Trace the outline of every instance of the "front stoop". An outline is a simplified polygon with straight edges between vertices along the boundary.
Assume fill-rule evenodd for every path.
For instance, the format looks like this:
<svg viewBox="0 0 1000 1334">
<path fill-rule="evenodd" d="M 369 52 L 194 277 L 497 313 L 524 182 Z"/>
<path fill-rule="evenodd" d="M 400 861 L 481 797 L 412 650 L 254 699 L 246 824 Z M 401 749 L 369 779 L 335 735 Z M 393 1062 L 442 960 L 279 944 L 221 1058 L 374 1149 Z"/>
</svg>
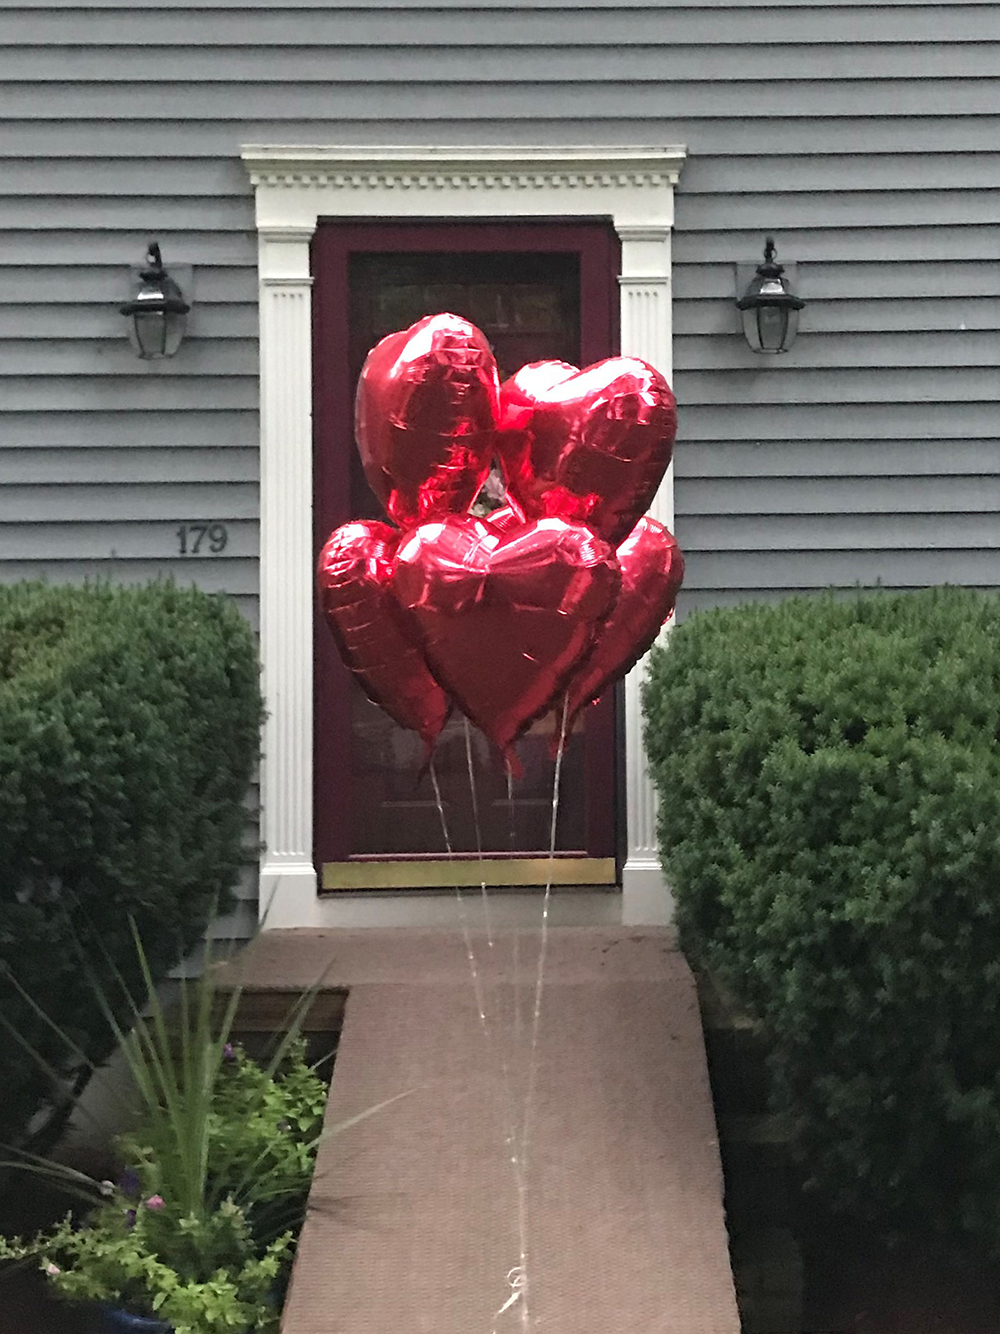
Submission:
<svg viewBox="0 0 1000 1334">
<path fill-rule="evenodd" d="M 507 1277 L 519 1259 L 516 1189 L 507 1154 L 504 1065 L 512 1106 L 522 1109 L 534 1000 L 538 934 L 512 931 L 473 939 L 490 1033 L 481 1024 L 465 946 L 460 932 L 373 929 L 358 931 L 265 931 L 248 952 L 243 982 L 253 989 L 307 986 L 325 972 L 325 987 L 350 989 L 326 1118 L 329 1127 L 400 1093 L 408 1095 L 322 1145 L 282 1326 L 283 1334 L 481 1334 L 522 1328 L 517 1304 L 494 1321 L 511 1292 Z M 539 1035 L 528 1172 L 528 1268 L 532 1327 L 561 1334 L 739 1334 L 722 1203 L 722 1175 L 694 981 L 668 930 L 559 927 L 550 931 Z"/>
</svg>

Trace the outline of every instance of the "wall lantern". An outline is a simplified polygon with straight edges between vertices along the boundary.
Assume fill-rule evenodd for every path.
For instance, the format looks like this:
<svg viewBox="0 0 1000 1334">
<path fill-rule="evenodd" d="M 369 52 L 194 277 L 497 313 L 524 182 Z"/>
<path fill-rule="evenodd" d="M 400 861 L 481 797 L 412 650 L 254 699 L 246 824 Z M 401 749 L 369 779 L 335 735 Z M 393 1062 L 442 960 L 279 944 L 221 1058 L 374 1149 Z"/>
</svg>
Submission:
<svg viewBox="0 0 1000 1334">
<path fill-rule="evenodd" d="M 129 337 L 139 357 L 147 360 L 174 356 L 182 340 L 190 304 L 186 301 L 177 283 L 164 268 L 158 243 L 150 242 L 147 250 L 146 265 L 138 274 L 138 286 L 132 299 L 120 307 L 121 314 L 127 317 Z"/>
<path fill-rule="evenodd" d="M 787 351 L 793 343 L 797 332 L 799 312 L 806 303 L 794 294 L 787 280 L 783 277 L 784 267 L 775 261 L 776 250 L 773 237 L 769 236 L 765 240 L 764 261 L 756 270 L 756 274 L 736 304 L 742 313 L 744 334 L 749 345 L 756 352 L 772 354 Z"/>
</svg>

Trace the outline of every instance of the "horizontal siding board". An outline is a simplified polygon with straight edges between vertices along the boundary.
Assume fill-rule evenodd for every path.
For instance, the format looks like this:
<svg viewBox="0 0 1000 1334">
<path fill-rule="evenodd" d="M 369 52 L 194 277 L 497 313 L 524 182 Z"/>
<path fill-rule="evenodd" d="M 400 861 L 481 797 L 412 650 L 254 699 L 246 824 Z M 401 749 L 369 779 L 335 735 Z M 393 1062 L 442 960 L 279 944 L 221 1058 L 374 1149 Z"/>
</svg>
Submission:
<svg viewBox="0 0 1000 1334">
<path fill-rule="evenodd" d="M 88 486 L 91 504 L 96 489 L 104 490 L 108 485 L 129 486 L 176 482 L 254 483 L 259 481 L 259 457 L 256 449 L 207 447 L 137 448 L 112 449 L 99 446 L 68 448 L 11 447 L 6 439 L 0 442 L 0 472 L 5 486 L 0 491 L 0 507 L 4 506 L 6 490 L 25 487 L 53 489 L 60 493 L 61 502 L 73 502 L 79 497 L 65 494 L 64 488 L 74 483 Z M 91 518 L 89 504 L 71 511 L 69 503 L 62 503 L 61 516 L 84 514 Z"/>
<path fill-rule="evenodd" d="M 719 607 L 730 607 L 750 602 L 773 604 L 795 596 L 828 596 L 841 601 L 914 591 L 910 588 L 897 589 L 890 586 L 850 586 L 843 588 L 824 586 L 820 589 L 800 587 L 768 589 L 758 587 L 690 590 L 686 588 L 682 589 L 677 605 L 677 622 L 682 623 L 690 617 Z M 965 585 L 970 588 L 993 592 L 987 585 Z"/>
<path fill-rule="evenodd" d="M 835 207 L 867 203 L 871 211 L 864 224 L 876 226 L 879 209 L 890 206 L 895 192 L 909 192 L 905 202 L 912 205 L 925 195 L 943 205 L 951 192 L 1000 190 L 1000 151 L 920 154 L 901 152 L 860 157 L 849 152 L 804 155 L 771 151 L 747 159 L 691 147 L 692 157 L 685 164 L 677 191 L 689 208 L 695 207 L 693 196 L 710 196 L 697 204 L 697 208 L 711 207 L 713 198 L 739 196 L 742 208 L 757 204 L 759 196 L 775 197 L 775 211 L 808 205 L 809 199 L 794 200 L 796 195 L 829 194 Z M 158 160 L 131 162 L 127 173 L 118 165 L 118 187 L 67 201 L 57 187 L 60 168 L 54 161 L 36 165 L 29 179 L 36 187 L 32 199 L 44 202 L 45 217 L 26 220 L 49 227 L 48 212 L 78 206 L 72 225 L 82 227 L 180 226 L 185 229 L 236 230 L 253 226 L 253 196 L 245 173 L 231 163 L 223 180 L 217 163 L 200 163 L 197 138 L 192 143 L 189 125 L 172 121 L 162 129 Z M 15 147 L 43 149 L 35 137 L 46 130 L 72 166 L 78 156 L 113 162 L 119 138 L 135 133 L 130 124 L 108 123 L 96 143 L 85 122 L 63 128 L 61 135 L 52 135 L 52 125 L 26 121 L 17 142 L 7 141 L 0 152 L 16 162 Z M 41 207 L 4 193 L 0 225 L 16 227 L 26 208 Z M 214 151 L 234 156 L 241 140 L 240 127 L 210 126 L 212 133 L 226 132 L 227 140 Z M 199 134 L 204 121 L 194 127 Z"/>
<path fill-rule="evenodd" d="M 632 118 L 696 116 L 711 118 L 804 115 L 822 117 L 857 115 L 859 88 L 853 80 L 788 80 L 763 83 L 749 81 L 703 84 L 688 79 L 662 83 L 507 83 L 490 86 L 490 114 L 507 119 L 556 119 L 566 116 Z M 368 119 L 420 119 L 445 115 L 483 118 L 484 99 L 480 84 L 449 80 L 443 84 L 370 83 L 263 85 L 253 91 L 255 116 L 276 121 L 301 119 L 311 114 L 330 119 L 353 119 L 363 109 Z M 67 82 L 60 91 L 67 102 L 54 102 L 48 89 L 9 84 L 0 102 L 0 114 L 15 124 L 18 120 L 62 119 L 68 103 L 82 119 L 133 120 L 139 103 L 145 120 L 246 119 L 246 104 L 221 85 L 186 83 L 170 85 L 101 85 Z M 921 80 L 884 79 L 865 85 L 864 102 L 868 116 L 921 115 L 929 104 L 948 105 L 955 115 L 996 114 L 1000 79 L 932 78 Z"/>
<path fill-rule="evenodd" d="M 162 560 L 148 559 L 135 560 L 90 558 L 67 552 L 65 560 L 48 554 L 36 560 L 20 557 L 0 560 L 0 581 L 7 583 L 40 579 L 52 582 L 76 584 L 98 580 L 110 580 L 129 585 L 145 584 L 163 578 L 172 578 L 181 586 L 195 585 L 207 592 L 231 595 L 239 599 L 256 598 L 258 591 L 258 568 L 256 559 L 223 559 L 179 561 L 175 558 Z"/>
<path fill-rule="evenodd" d="M 995 191 L 1000 185 L 1000 148 L 991 152 L 965 152 L 956 156 L 940 151 L 908 152 L 913 141 L 899 137 L 897 128 L 896 144 L 899 151 L 893 155 L 845 153 L 802 154 L 788 150 L 779 151 L 776 135 L 769 138 L 768 150 L 751 158 L 730 153 L 699 157 L 685 163 L 678 189 L 685 197 L 692 194 L 731 194 L 756 195 L 773 192 L 908 191 L 929 191 L 977 188 Z"/>
<path fill-rule="evenodd" d="M 128 483 L 123 481 L 114 486 L 69 484 L 60 487 L 8 484 L 0 486 L 0 522 L 7 524 L 61 523 L 69 527 L 79 521 L 91 524 L 100 521 L 137 521 L 140 529 L 157 521 L 213 521 L 256 520 L 258 513 L 258 489 L 255 483 Z M 174 540 L 173 549 L 176 554 L 178 544 Z"/>
<path fill-rule="evenodd" d="M 181 156 L 189 160 L 211 159 L 215 184 L 192 190 L 183 180 L 183 194 L 250 193 L 237 157 L 240 143 L 411 144 L 553 144 L 684 143 L 690 150 L 686 169 L 703 157 L 760 157 L 846 155 L 910 158 L 923 149 L 932 163 L 946 155 L 996 151 L 1000 136 L 1000 115 L 995 111 L 974 117 L 951 117 L 938 105 L 929 103 L 908 119 L 904 135 L 897 120 L 865 117 L 857 111 L 843 119 L 780 115 L 755 119 L 702 119 L 686 113 L 670 118 L 648 116 L 639 124 L 627 116 L 502 119 L 492 119 L 482 103 L 474 116 L 426 117 L 416 127 L 411 119 L 372 119 L 370 99 L 363 99 L 355 118 L 330 120 L 320 115 L 277 123 L 245 117 L 246 105 L 241 103 L 242 119 L 225 121 L 163 120 L 156 122 L 160 160 Z M 150 137 L 142 121 L 97 123 L 76 119 L 69 121 L 23 121 L 0 145 L 0 159 L 129 159 L 130 170 L 148 158 Z M 176 194 L 170 160 L 164 162 L 163 192 L 171 197 Z M 94 187 L 97 194 L 115 193 L 116 184 Z M 148 176 L 142 193 L 156 192 Z M 42 176 L 37 192 L 46 192 Z"/>
<path fill-rule="evenodd" d="M 259 420 L 255 405 L 243 410 L 233 410 L 210 404 L 208 409 L 199 410 L 186 403 L 183 413 L 145 412 L 103 408 L 79 411 L 57 409 L 53 403 L 36 395 L 26 409 L 3 412 L 4 404 L 0 399 L 0 445 L 35 449 L 64 447 L 134 449 L 170 447 L 257 448 L 259 440 Z"/>
<path fill-rule="evenodd" d="M 257 376 L 258 352 L 256 339 L 221 339 L 186 337 L 178 354 L 173 358 L 158 363 L 144 362 L 136 356 L 125 334 L 124 321 L 120 315 L 117 337 L 93 340 L 50 338 L 43 361 L 39 356 L 35 340 L 10 338 L 0 342 L 0 380 L 7 376 L 22 378 L 34 375 L 85 376 L 95 382 L 103 377 L 113 377 L 120 382 L 153 378 L 171 380 L 195 375 L 207 377 Z"/>
<path fill-rule="evenodd" d="M 135 231 L 93 232 L 54 231 L 47 233 L 44 251 L 40 248 L 37 231 L 31 230 L 8 230 L 2 235 L 6 262 L 27 267 L 44 254 L 45 264 L 121 264 L 117 288 L 127 287 L 129 266 L 142 260 L 149 237 L 150 227 Z M 168 266 L 170 255 L 175 256 L 175 262 L 193 265 L 224 265 L 256 268 L 256 234 L 249 230 L 241 233 L 223 234 L 207 231 L 175 233 L 167 229 L 156 228 Z"/>
<path fill-rule="evenodd" d="M 256 591 L 256 586 L 244 587 L 242 581 L 244 567 L 253 568 L 259 551 L 257 523 L 230 521 L 227 525 L 228 539 L 224 552 L 181 556 L 177 521 L 112 522 L 68 521 L 64 516 L 28 525 L 0 522 L 0 561 L 75 562 L 79 560 L 106 562 L 107 568 L 102 577 L 116 577 L 119 566 L 157 561 L 175 569 L 178 577 L 201 581 L 201 570 L 210 566 L 239 567 L 242 591 Z M 202 509 L 183 517 L 199 523 L 209 518 Z M 224 583 L 218 586 L 228 591 Z"/>
<path fill-rule="evenodd" d="M 32 228 L 45 231 L 72 228 L 76 230 L 161 230 L 243 232 L 254 229 L 253 204 L 251 196 L 191 198 L 137 197 L 119 194 L 82 199 L 77 196 L 39 194 L 27 196 L 0 196 L 0 229 Z M 44 188 L 43 172 L 38 183 Z"/>
<path fill-rule="evenodd" d="M 812 290 L 812 274 L 806 270 L 798 281 L 797 289 L 809 298 L 806 326 L 811 340 L 818 334 L 880 335 L 890 332 L 911 334 L 934 331 L 942 333 L 976 330 L 996 330 L 998 313 L 996 297 L 960 297 L 950 298 L 914 297 L 904 300 L 816 300 Z M 679 339 L 692 335 L 718 335 L 730 337 L 740 329 L 740 315 L 735 306 L 736 282 L 723 300 L 675 301 L 673 315 L 674 334 Z M 0 307 L 0 331 L 4 328 L 3 311 Z"/>
<path fill-rule="evenodd" d="M 751 228 L 774 229 L 775 219 L 780 219 L 782 230 L 837 227 L 850 228 L 910 227 L 982 224 L 995 226 L 1000 216 L 1000 154 L 992 165 L 994 180 L 991 189 L 898 190 L 842 191 L 829 189 L 822 194 L 773 192 L 750 198 L 738 193 L 694 196 L 686 190 L 677 202 L 678 224 L 686 230 L 743 232 Z"/>
<path fill-rule="evenodd" d="M 761 588 L 797 590 L 862 587 L 880 583 L 892 588 L 919 588 L 942 583 L 976 587 L 1000 587 L 1000 550 L 969 549 L 944 551 L 910 550 L 875 552 L 785 551 L 694 553 L 686 564 L 685 587 L 688 591 Z M 678 523 L 678 538 L 684 547 L 683 527 Z"/>
<path fill-rule="evenodd" d="M 41 402 L 51 411 L 105 412 L 109 410 L 149 413 L 187 413 L 194 409 L 256 409 L 258 405 L 258 387 L 256 379 L 206 376 L 191 377 L 150 375 L 123 379 L 111 377 L 93 379 L 52 376 L 11 377 L 4 383 L 0 401 L 0 424 L 6 414 L 37 411 Z M 175 427 L 175 433 L 183 431 L 183 427 Z M 5 434 L 9 427 L 0 425 Z"/>
<path fill-rule="evenodd" d="M 866 476 L 784 478 L 736 477 L 682 480 L 677 485 L 677 508 L 686 518 L 711 516 L 750 521 L 750 516 L 794 515 L 817 518 L 821 516 L 876 515 L 910 518 L 923 514 L 933 516 L 987 514 L 1000 539 L 1000 525 L 995 516 L 1000 510 L 1000 476 Z M 944 518 L 941 526 L 955 538 L 954 523 Z"/>
<path fill-rule="evenodd" d="M 520 51 L 514 69 L 505 58 L 505 47 L 487 44 L 465 47 L 448 55 L 450 67 L 442 68 L 442 51 L 438 46 L 413 47 L 333 45 L 285 48 L 278 64 L 272 46 L 235 41 L 224 60 L 217 46 L 187 47 L 180 45 L 136 47 L 124 62 L 117 47 L 75 47 L 68 56 L 58 47 L 12 47 L 0 51 L 0 78 L 13 84 L 57 82 L 68 75 L 77 84 L 100 82 L 112 89 L 121 84 L 311 84 L 375 82 L 442 83 L 442 76 L 483 84 L 538 82 L 660 82 L 690 78 L 693 54 L 690 46 L 664 40 L 637 49 L 563 44 L 535 44 Z M 697 76 L 701 82 L 774 81 L 776 67 L 800 79 L 833 80 L 957 78 L 995 78 L 1000 64 L 1000 43 L 962 44 L 933 43 L 786 45 L 778 33 L 768 46 L 729 45 L 697 48 Z"/>
<path fill-rule="evenodd" d="M 873 368 L 926 368 L 930 370 L 952 367 L 965 369 L 1000 365 L 1000 341 L 994 329 L 941 332 L 898 331 L 837 333 L 819 333 L 812 328 L 811 308 L 807 306 L 800 323 L 800 339 L 795 345 L 794 358 L 785 357 L 766 362 L 766 375 L 771 378 L 802 377 L 804 371 L 828 370 L 862 371 Z M 717 370 L 753 371 L 758 377 L 765 377 L 760 358 L 740 339 L 732 337 L 677 337 L 673 354 L 676 373 Z"/>
<path fill-rule="evenodd" d="M 1000 267 L 993 258 L 984 257 L 972 261 L 876 260 L 835 263 L 817 259 L 797 266 L 799 284 L 807 284 L 811 302 L 842 302 L 861 307 L 865 302 L 893 298 L 914 298 L 938 301 L 942 298 L 984 297 L 995 311 L 995 298 L 1000 297 Z M 677 262 L 675 257 L 672 287 L 677 309 L 684 309 L 683 303 L 689 300 L 736 297 L 736 264 Z M 783 233 L 778 233 L 784 248 L 786 239 Z"/>
<path fill-rule="evenodd" d="M 787 44 L 832 44 L 984 42 L 1000 40 L 1000 14 L 994 6 L 947 3 L 931 8 L 875 4 L 852 10 L 848 24 L 838 7 L 773 7 L 765 24 L 756 9 L 727 8 L 724 17 L 699 5 L 611 9 L 579 9 L 574 15 L 571 40 L 578 45 L 623 46 L 658 44 L 710 46 L 723 45 L 770 46 L 777 35 Z M 388 34 L 383 19 L 370 9 L 352 8 L 285 10 L 189 7 L 182 16 L 155 8 L 133 7 L 112 12 L 42 9 L 0 16 L 0 44 L 71 47 L 174 46 L 181 30 L 190 46 L 383 45 Z M 487 43 L 505 48 L 561 44 L 567 39 L 566 15 L 536 7 L 516 9 L 466 6 L 443 10 L 436 7 L 410 11 L 392 22 L 391 45 L 457 47 Z"/>
<path fill-rule="evenodd" d="M 845 266 L 863 262 L 898 263 L 961 260 L 996 262 L 996 226 L 963 225 L 941 227 L 829 229 L 779 229 L 782 256 L 801 265 L 815 261 L 841 261 Z M 761 232 L 691 232 L 683 226 L 684 198 L 677 200 L 678 229 L 674 241 L 675 263 L 760 263 Z"/>
<path fill-rule="evenodd" d="M 678 491 L 684 490 L 685 513 L 689 503 L 685 496 L 692 479 L 711 478 L 755 479 L 834 478 L 846 480 L 854 493 L 866 487 L 872 477 L 904 478 L 911 481 L 914 477 L 951 478 L 962 476 L 987 478 L 990 486 L 1000 474 L 1000 439 L 951 440 L 943 444 L 937 440 L 903 441 L 880 439 L 854 440 L 804 439 L 738 443 L 701 443 L 687 439 L 675 450 L 674 465 Z"/>
<path fill-rule="evenodd" d="M 959 412 L 952 403 L 936 402 L 915 403 L 899 402 L 878 408 L 878 416 L 869 403 L 840 402 L 833 411 L 830 404 L 793 404 L 776 413 L 772 406 L 748 403 L 691 405 L 681 402 L 678 453 L 685 440 L 706 441 L 773 440 L 796 438 L 806 442 L 816 439 L 868 439 L 877 420 L 881 437 L 888 440 L 947 440 L 989 437 L 996 431 L 998 415 L 995 397 L 988 401 L 964 404 Z"/>
<path fill-rule="evenodd" d="M 124 338 L 125 325 L 119 310 L 120 301 L 115 301 L 111 295 L 114 289 L 109 282 L 104 301 L 85 304 L 67 303 L 0 305 L 0 339 L 93 340 Z M 256 340 L 259 327 L 256 305 L 210 305 L 197 300 L 188 319 L 186 337 L 197 339 L 245 339 Z"/>
<path fill-rule="evenodd" d="M 492 8 L 513 13 L 524 11 L 546 11 L 558 13 L 563 11 L 612 10 L 624 18 L 636 11 L 658 14 L 668 10 L 698 8 L 704 10 L 775 10 L 775 0 L 696 0 L 658 0 L 642 5 L 622 5 L 616 0 L 524 0 L 520 3 L 496 3 Z M 306 15 L 313 9 L 338 12 L 345 9 L 369 14 L 374 22 L 382 21 L 385 15 L 429 8 L 426 0 L 382 0 L 367 6 L 344 0 L 251 0 L 212 0 L 210 7 L 213 11 L 291 10 Z M 135 9 L 134 0 L 100 0 L 93 4 L 82 4 L 80 0 L 0 0 L 0 9 L 15 9 L 30 12 L 54 12 Z M 827 10 L 869 8 L 872 0 L 782 0 L 779 9 Z M 921 6 L 940 7 L 942 0 L 884 0 L 885 7 L 909 10 Z M 155 9 L 166 12 L 179 11 L 187 14 L 195 7 L 190 0 L 156 0 Z M 437 11 L 469 10 L 469 0 L 434 0 L 433 7 Z M 964 0 L 964 9 L 988 8 L 996 0 Z"/>
<path fill-rule="evenodd" d="M 974 367 L 936 368 L 839 368 L 834 376 L 828 369 L 799 370 L 795 373 L 761 371 L 758 363 L 744 371 L 721 372 L 688 370 L 677 374 L 675 388 L 680 405 L 827 405 L 839 411 L 842 404 L 854 403 L 868 406 L 886 404 L 919 404 L 954 405 L 952 411 L 958 413 L 962 404 L 973 402 L 996 405 L 998 388 L 996 371 Z"/>
<path fill-rule="evenodd" d="M 767 515 L 699 517 L 686 516 L 683 526 L 683 549 L 687 558 L 698 552 L 854 552 L 908 549 L 952 551 L 959 536 L 963 544 L 981 549 L 1000 549 L 1000 527 L 994 514 L 971 514 L 964 516 L 960 534 L 937 514 L 886 513 L 875 522 L 870 516 L 854 514 Z"/>
<path fill-rule="evenodd" d="M 121 260 L 114 263 L 68 266 L 50 262 L 46 253 L 34 257 L 45 261 L 32 266 L 0 266 L 0 306 L 22 306 L 59 305 L 71 301 L 76 308 L 90 304 L 104 306 L 110 301 L 120 305 L 128 280 L 126 269 L 143 258 L 121 245 Z M 193 296 L 198 305 L 240 303 L 256 309 L 257 293 L 257 277 L 255 264 L 251 267 L 226 269 L 201 266 L 194 275 Z M 168 262 L 171 252 L 165 251 Z"/>
</svg>

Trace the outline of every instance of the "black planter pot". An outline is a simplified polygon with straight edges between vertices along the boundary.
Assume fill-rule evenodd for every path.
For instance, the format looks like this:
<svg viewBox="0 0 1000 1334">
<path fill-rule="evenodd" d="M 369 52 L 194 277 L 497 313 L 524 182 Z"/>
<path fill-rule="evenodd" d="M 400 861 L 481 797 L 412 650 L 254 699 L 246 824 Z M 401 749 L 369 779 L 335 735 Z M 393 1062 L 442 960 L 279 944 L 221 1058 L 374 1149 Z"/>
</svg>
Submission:
<svg viewBox="0 0 1000 1334">
<path fill-rule="evenodd" d="M 156 1318 L 136 1315 L 109 1305 L 102 1305 L 100 1309 L 102 1318 L 102 1334 L 173 1334 L 173 1327 L 167 1323 Z"/>
</svg>

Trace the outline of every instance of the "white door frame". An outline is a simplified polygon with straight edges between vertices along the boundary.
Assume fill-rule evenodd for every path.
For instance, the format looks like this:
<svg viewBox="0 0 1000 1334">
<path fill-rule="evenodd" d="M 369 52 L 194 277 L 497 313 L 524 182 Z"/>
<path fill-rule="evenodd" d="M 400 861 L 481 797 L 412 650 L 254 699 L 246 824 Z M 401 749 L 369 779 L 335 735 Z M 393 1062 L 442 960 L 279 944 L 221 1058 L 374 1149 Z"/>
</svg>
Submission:
<svg viewBox="0 0 1000 1334">
<path fill-rule="evenodd" d="M 610 218 L 621 241 L 621 352 L 643 358 L 671 377 L 671 241 L 674 190 L 685 155 L 684 147 L 310 147 L 253 145 L 240 151 L 255 189 L 259 264 L 261 431 L 260 642 L 266 710 L 261 778 L 260 905 L 268 926 L 332 926 L 345 922 L 343 895 L 319 898 L 313 859 L 313 592 L 312 351 L 310 243 L 320 217 L 399 219 Z M 644 764 L 639 699 L 641 664 L 627 676 L 625 718 L 627 857 L 623 872 L 622 921 L 655 925 L 670 920 L 671 904 L 657 858 L 654 792 Z M 650 508 L 651 515 L 673 527 L 673 479 L 670 471 Z"/>
</svg>

